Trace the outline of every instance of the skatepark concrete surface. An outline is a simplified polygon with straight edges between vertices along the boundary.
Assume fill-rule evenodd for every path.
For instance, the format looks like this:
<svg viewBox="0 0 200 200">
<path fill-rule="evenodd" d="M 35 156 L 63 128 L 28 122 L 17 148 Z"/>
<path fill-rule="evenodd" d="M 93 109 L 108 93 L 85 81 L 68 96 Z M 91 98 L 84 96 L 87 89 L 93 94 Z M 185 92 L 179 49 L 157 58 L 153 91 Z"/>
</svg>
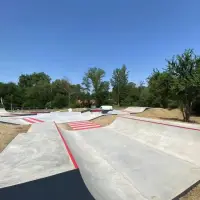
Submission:
<svg viewBox="0 0 200 200">
<path fill-rule="evenodd" d="M 10 113 L 6 111 L 5 108 L 0 108 L 0 116 L 4 116 L 5 114 L 5 116 L 9 114 Z"/>
<path fill-rule="evenodd" d="M 19 117 L 0 117 L 0 122 L 3 123 L 13 124 L 20 125 L 24 125 L 29 124 L 21 118 Z"/>
<path fill-rule="evenodd" d="M 150 108 L 148 107 L 129 107 L 125 109 L 124 110 L 124 111 L 135 114 L 138 113 L 144 112 L 146 110 Z"/>
<path fill-rule="evenodd" d="M 155 120 L 130 116 L 127 116 L 127 118 L 121 117 L 114 121 L 115 122 L 109 126 L 122 134 L 134 139 L 144 144 L 166 153 L 174 156 L 178 158 L 194 164 L 200 167 L 200 158 L 197 152 L 200 152 L 200 126 L 191 124 L 171 122 L 162 120 Z"/>
<path fill-rule="evenodd" d="M 200 179 L 200 158 L 198 155 L 199 150 L 200 132 L 197 130 L 187 129 L 159 124 L 156 124 L 147 122 L 139 121 L 140 117 L 136 120 L 119 117 L 110 125 L 99 129 L 77 131 L 73 131 L 62 130 L 63 136 L 67 141 L 78 165 L 83 178 L 88 188 L 95 199 L 129 200 L 135 199 L 148 200 L 154 199 L 159 200 L 168 200 L 174 198 L 195 183 Z M 187 128 L 193 125 L 186 125 Z"/>
<path fill-rule="evenodd" d="M 70 159 L 67 154 L 63 143 L 59 135 L 56 127 L 54 123 L 50 122 L 45 122 L 41 128 L 40 125 L 42 124 L 33 124 L 29 132 L 28 133 L 20 134 L 8 145 L 0 155 L 0 188 L 18 184 L 38 179 L 60 173 L 70 170 L 74 169 Z"/>
<path fill-rule="evenodd" d="M 101 113 L 92 113 L 88 112 L 84 113 L 78 112 L 53 112 L 49 113 L 44 113 L 38 114 L 34 116 L 30 115 L 31 116 L 25 116 L 7 117 L 0 117 L 0 122 L 6 123 L 21 124 L 21 125 L 26 124 L 33 124 L 30 122 L 23 119 L 33 118 L 40 121 L 45 122 L 52 122 L 61 123 L 75 121 L 89 120 L 93 119 L 102 115 Z"/>
<path fill-rule="evenodd" d="M 61 174 L 78 168 L 85 183 L 92 196 L 97 200 L 169 200 L 174 198 L 195 183 L 200 180 L 200 158 L 198 155 L 200 151 L 200 125 L 188 124 L 185 123 L 150 119 L 132 116 L 128 114 L 119 115 L 110 126 L 93 129 L 74 131 L 70 131 L 57 128 L 55 123 L 76 121 L 89 120 L 100 116 L 103 114 L 86 112 L 82 114 L 78 112 L 55 112 L 53 113 L 38 114 L 35 118 L 45 121 L 42 123 L 33 123 L 28 133 L 20 134 L 8 145 L 0 155 L 0 188 L 15 185 L 21 183 L 25 183 L 58 174 Z M 23 120 L 22 116 L 15 119 Z M 66 142 L 69 146 L 66 152 Z"/>
</svg>

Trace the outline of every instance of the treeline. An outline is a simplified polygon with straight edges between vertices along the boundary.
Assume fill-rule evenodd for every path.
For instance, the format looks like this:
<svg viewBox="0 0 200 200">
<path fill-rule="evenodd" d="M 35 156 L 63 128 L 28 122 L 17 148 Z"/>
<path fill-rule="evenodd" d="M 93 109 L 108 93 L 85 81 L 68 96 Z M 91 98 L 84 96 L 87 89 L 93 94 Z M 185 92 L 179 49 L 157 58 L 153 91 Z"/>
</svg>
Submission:
<svg viewBox="0 0 200 200">
<path fill-rule="evenodd" d="M 166 68 L 161 71 L 154 69 L 151 75 L 145 80 L 146 84 L 142 83 L 138 85 L 129 81 L 129 71 L 125 65 L 114 70 L 110 81 L 106 81 L 104 80 L 106 72 L 102 69 L 94 67 L 89 69 L 84 75 L 80 84 L 73 84 L 66 78 L 51 81 L 50 76 L 44 73 L 23 74 L 20 76 L 17 84 L 11 82 L 9 83 L 0 83 L 0 97 L 3 98 L 5 109 L 25 109 L 29 108 L 36 109 L 48 108 L 81 107 L 89 107 L 93 105 L 99 106 L 105 104 L 124 106 L 143 106 L 169 108 L 180 108 L 183 114 L 184 120 L 188 121 L 191 114 L 193 112 L 197 114 L 200 113 L 200 57 L 195 54 L 193 50 L 189 49 L 182 54 L 173 56 L 171 60 L 166 60 Z"/>
</svg>

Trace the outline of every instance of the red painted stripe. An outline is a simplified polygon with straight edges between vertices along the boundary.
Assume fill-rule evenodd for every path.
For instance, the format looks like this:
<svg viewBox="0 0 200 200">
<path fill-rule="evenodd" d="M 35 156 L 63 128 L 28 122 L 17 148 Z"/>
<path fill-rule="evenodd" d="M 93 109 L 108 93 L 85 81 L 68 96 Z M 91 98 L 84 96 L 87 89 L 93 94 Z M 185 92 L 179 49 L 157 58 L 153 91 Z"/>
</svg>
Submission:
<svg viewBox="0 0 200 200">
<path fill-rule="evenodd" d="M 86 123 L 88 122 L 79 123 L 81 122 L 77 123 L 67 123 L 70 125 L 85 125 L 83 124 L 88 125 L 95 124 L 91 122 Z"/>
<path fill-rule="evenodd" d="M 77 128 L 86 127 L 90 128 L 91 127 L 99 127 L 101 126 L 97 124 L 95 125 L 91 125 L 87 126 L 89 125 L 76 126 L 70 126 L 73 128 Z"/>
<path fill-rule="evenodd" d="M 29 118 L 29 119 L 39 122 L 45 122 L 42 120 L 30 117 Z"/>
<path fill-rule="evenodd" d="M 56 123 L 54 121 L 54 123 L 61 138 L 67 151 L 70 158 L 73 164 L 75 169 L 78 169 L 78 164 L 77 164 L 75 159 L 66 141 L 63 136 Z"/>
<path fill-rule="evenodd" d="M 197 128 L 185 127 L 182 126 L 169 124 L 161 122 L 156 122 L 147 120 L 139 119 L 138 119 L 126 117 L 119 116 L 122 118 L 131 119 L 132 120 L 145 122 L 150 123 L 162 125 L 173 127 L 185 129 L 190 130 L 200 131 L 200 129 Z"/>
<path fill-rule="evenodd" d="M 30 123 L 37 123 L 34 121 L 28 119 L 28 118 L 24 118 L 22 119 Z"/>
<path fill-rule="evenodd" d="M 100 125 L 97 127 L 81 127 L 73 128 L 73 130 L 80 130 L 91 129 L 100 127 Z"/>
<path fill-rule="evenodd" d="M 73 121 L 71 122 L 67 122 L 70 123 L 94 123 L 90 121 Z"/>
<path fill-rule="evenodd" d="M 91 125 L 85 124 L 81 124 L 79 125 L 70 125 L 70 127 L 86 127 L 99 126 L 98 124 L 89 124 Z"/>
</svg>

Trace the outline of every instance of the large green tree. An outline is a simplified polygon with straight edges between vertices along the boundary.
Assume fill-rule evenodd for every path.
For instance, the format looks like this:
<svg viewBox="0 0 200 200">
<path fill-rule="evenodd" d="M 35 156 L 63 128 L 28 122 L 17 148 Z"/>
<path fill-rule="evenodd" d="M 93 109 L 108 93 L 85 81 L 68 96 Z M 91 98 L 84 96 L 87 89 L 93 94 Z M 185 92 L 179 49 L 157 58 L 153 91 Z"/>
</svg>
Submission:
<svg viewBox="0 0 200 200">
<path fill-rule="evenodd" d="M 124 65 L 120 68 L 118 68 L 113 71 L 112 77 L 110 81 L 113 89 L 113 96 L 118 105 L 119 105 L 127 98 L 128 94 L 128 87 L 127 89 L 128 83 L 128 73 L 127 69 L 125 65 Z"/>
<path fill-rule="evenodd" d="M 184 121 L 189 121 L 192 109 L 193 104 L 197 98 L 200 91 L 200 59 L 199 57 L 195 55 L 194 51 L 191 49 L 187 49 L 183 54 L 174 56 L 171 60 L 167 60 L 167 71 L 170 75 L 172 77 L 170 87 L 174 99 L 178 101 L 183 115 Z"/>
<path fill-rule="evenodd" d="M 37 84 L 42 82 L 45 83 L 50 83 L 51 79 L 49 75 L 48 75 L 43 72 L 37 73 L 35 72 L 29 75 L 30 74 L 24 74 L 20 75 L 18 85 L 23 88 L 31 87 L 37 85 Z"/>
<path fill-rule="evenodd" d="M 6 109 L 13 109 L 13 107 L 17 108 L 21 107 L 22 103 L 23 103 L 22 98 L 23 100 L 23 93 L 18 85 L 12 82 L 8 82 L 10 83 L 0 83 L 0 98 L 4 99 L 3 100 L 4 105 Z"/>
<path fill-rule="evenodd" d="M 167 71 L 160 72 L 159 70 L 155 69 L 154 69 L 152 74 L 148 77 L 148 86 L 149 88 L 151 105 L 156 107 L 160 107 L 167 108 L 168 106 L 170 95 L 170 86 L 172 77 L 170 75 Z"/>
<path fill-rule="evenodd" d="M 93 67 L 94 68 L 90 68 L 85 74 L 83 78 L 82 84 L 86 91 L 91 93 L 92 91 L 93 96 L 95 99 L 98 106 L 103 104 L 105 101 L 109 93 L 109 83 L 108 81 L 104 81 L 103 79 L 105 76 L 105 72 L 104 70 L 99 68 Z"/>
</svg>

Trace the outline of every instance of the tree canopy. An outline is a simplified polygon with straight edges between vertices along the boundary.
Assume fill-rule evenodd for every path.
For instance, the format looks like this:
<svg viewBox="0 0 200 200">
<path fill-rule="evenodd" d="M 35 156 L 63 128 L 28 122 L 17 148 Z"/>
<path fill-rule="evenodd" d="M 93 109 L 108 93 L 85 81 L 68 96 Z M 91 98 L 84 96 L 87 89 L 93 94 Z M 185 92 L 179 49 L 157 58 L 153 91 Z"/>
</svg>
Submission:
<svg viewBox="0 0 200 200">
<path fill-rule="evenodd" d="M 10 82 L 6 83 L 0 82 L 0 96 L 3 100 L 4 106 L 8 109 L 18 109 L 53 108 L 76 107 L 89 107 L 93 105 L 99 106 L 104 104 L 108 104 L 122 106 L 142 106 L 168 108 L 180 108 L 183 114 L 184 121 L 189 121 L 191 113 L 194 112 L 199 115 L 200 111 L 200 57 L 196 55 L 192 49 L 187 49 L 181 54 L 173 56 L 171 60 L 166 60 L 166 67 L 162 70 L 154 69 L 145 82 L 141 82 L 140 84 L 136 84 L 133 80 L 129 80 L 129 71 L 125 64 L 115 69 L 114 68 L 110 81 L 106 77 L 106 71 L 100 68 L 96 67 L 89 68 L 85 73 L 80 84 L 74 84 L 70 82 L 68 78 L 64 77 L 60 79 L 52 80 L 51 77 L 43 72 L 28 74 L 21 74 L 17 83 Z"/>
</svg>

